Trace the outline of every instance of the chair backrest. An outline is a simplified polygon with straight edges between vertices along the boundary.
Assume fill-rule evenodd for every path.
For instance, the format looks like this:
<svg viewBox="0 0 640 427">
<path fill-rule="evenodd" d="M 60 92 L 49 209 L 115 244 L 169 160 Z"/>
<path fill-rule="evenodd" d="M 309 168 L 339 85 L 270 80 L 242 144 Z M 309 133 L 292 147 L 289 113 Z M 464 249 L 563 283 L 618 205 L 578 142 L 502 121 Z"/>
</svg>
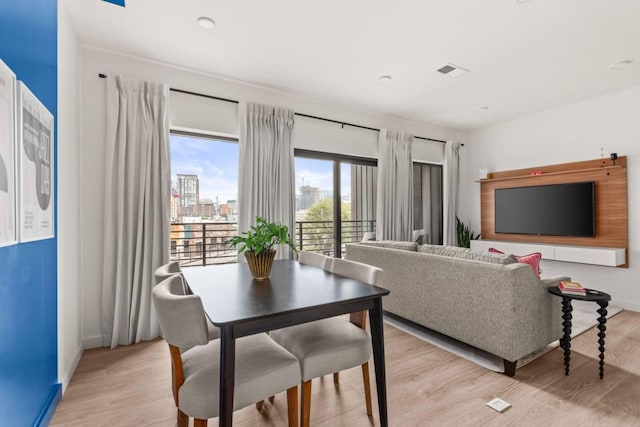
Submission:
<svg viewBox="0 0 640 427">
<path fill-rule="evenodd" d="M 298 260 L 300 264 L 310 265 L 318 267 L 323 269 L 329 271 L 331 267 L 332 258 L 325 255 L 313 252 L 305 251 L 301 251 L 299 254 Z"/>
<path fill-rule="evenodd" d="M 181 273 L 181 269 L 179 263 L 176 261 L 172 261 L 157 268 L 154 273 L 155 280 L 156 284 L 158 284 L 173 275 Z"/>
<path fill-rule="evenodd" d="M 354 261 L 336 258 L 334 258 L 332 263 L 330 272 L 353 279 L 358 280 L 373 285 L 377 284 L 380 279 L 380 274 L 384 271 L 377 267 Z"/>
<path fill-rule="evenodd" d="M 205 314 L 200 297 L 196 295 L 185 295 L 182 275 L 176 274 L 157 284 L 152 290 L 153 300 L 160 326 L 163 336 L 168 343 L 183 350 L 198 345 L 207 344 L 209 340 Z"/>
</svg>

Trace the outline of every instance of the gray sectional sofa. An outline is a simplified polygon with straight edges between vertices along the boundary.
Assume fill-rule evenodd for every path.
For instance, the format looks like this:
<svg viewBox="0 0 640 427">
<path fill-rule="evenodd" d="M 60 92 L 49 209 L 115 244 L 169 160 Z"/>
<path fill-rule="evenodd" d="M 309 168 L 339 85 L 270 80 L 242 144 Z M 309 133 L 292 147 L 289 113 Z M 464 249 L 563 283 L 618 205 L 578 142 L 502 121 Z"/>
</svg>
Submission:
<svg viewBox="0 0 640 427">
<path fill-rule="evenodd" d="M 376 266 L 385 270 L 379 285 L 390 290 L 390 295 L 384 298 L 383 307 L 386 311 L 498 356 L 504 360 L 505 374 L 513 376 L 518 360 L 560 338 L 562 334 L 561 299 L 548 293 L 546 287 L 557 285 L 558 280 L 570 280 L 566 277 L 540 280 L 529 265 L 517 263 L 514 257 L 473 251 L 467 249 L 401 242 L 364 242 L 346 246 L 346 258 Z"/>
</svg>

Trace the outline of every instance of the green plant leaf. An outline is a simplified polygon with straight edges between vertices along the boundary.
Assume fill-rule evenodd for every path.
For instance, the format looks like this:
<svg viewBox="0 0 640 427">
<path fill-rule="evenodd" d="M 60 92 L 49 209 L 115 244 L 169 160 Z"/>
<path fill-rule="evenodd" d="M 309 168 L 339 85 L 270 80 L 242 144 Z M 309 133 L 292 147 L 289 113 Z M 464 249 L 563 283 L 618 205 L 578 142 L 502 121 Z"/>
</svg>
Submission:
<svg viewBox="0 0 640 427">
<path fill-rule="evenodd" d="M 480 237 L 480 233 L 475 236 L 469 225 L 464 224 L 456 215 L 456 224 L 457 240 L 458 246 L 468 248 L 470 247 L 470 241 L 478 239 Z"/>
<path fill-rule="evenodd" d="M 244 232 L 237 236 L 232 237 L 228 242 L 240 254 L 246 251 L 251 251 L 257 254 L 273 249 L 274 245 L 288 245 L 293 251 L 297 253 L 294 242 L 289 234 L 288 227 L 275 222 L 268 222 L 264 217 L 256 216 L 256 226 L 251 226 L 249 231 Z"/>
</svg>

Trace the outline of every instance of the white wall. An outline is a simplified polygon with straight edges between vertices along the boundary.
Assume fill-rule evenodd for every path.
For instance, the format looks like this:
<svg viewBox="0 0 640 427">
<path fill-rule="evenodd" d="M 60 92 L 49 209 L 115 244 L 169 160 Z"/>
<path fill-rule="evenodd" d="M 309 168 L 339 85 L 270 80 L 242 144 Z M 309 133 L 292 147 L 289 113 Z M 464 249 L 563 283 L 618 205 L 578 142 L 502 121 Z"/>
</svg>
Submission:
<svg viewBox="0 0 640 427">
<path fill-rule="evenodd" d="M 471 222 L 475 230 L 480 230 L 480 207 L 479 184 L 472 182 L 478 179 L 478 168 L 488 168 L 491 172 L 601 158 L 601 146 L 606 157 L 612 152 L 617 152 L 619 156 L 627 156 L 629 243 L 629 269 L 616 268 L 547 261 L 543 262 L 543 276 L 567 275 L 587 286 L 610 293 L 615 303 L 629 309 L 640 310 L 640 196 L 640 86 L 485 128 L 472 132 L 469 137 L 470 142 L 463 151 L 460 206 L 460 218 Z"/>
<path fill-rule="evenodd" d="M 78 130 L 80 119 L 79 99 L 80 51 L 77 38 L 61 1 L 58 13 L 58 98 L 57 146 L 58 160 L 56 167 L 58 191 L 57 195 L 58 259 L 58 379 L 62 384 L 64 393 L 82 353 L 80 264 L 81 249 L 80 230 L 80 164 Z"/>
<path fill-rule="evenodd" d="M 383 127 L 407 131 L 420 136 L 438 139 L 466 140 L 466 133 L 440 127 L 352 110 L 277 91 L 270 90 L 187 70 L 86 47 L 82 49 L 82 91 L 81 186 L 82 229 L 83 337 L 85 348 L 102 346 L 100 321 L 101 313 L 102 248 L 104 183 L 105 170 L 104 163 L 105 105 L 105 81 L 98 78 L 98 72 L 109 75 L 124 74 L 166 83 L 175 88 L 238 100 L 245 100 L 290 108 L 298 112 L 376 128 Z M 376 157 L 377 133 L 360 129 L 297 117 L 293 139 L 296 147 L 327 152 Z M 173 124 L 237 135 L 237 105 L 173 93 L 171 115 Z M 414 159 L 422 161 L 442 162 L 443 144 L 417 140 L 414 146 Z"/>
</svg>

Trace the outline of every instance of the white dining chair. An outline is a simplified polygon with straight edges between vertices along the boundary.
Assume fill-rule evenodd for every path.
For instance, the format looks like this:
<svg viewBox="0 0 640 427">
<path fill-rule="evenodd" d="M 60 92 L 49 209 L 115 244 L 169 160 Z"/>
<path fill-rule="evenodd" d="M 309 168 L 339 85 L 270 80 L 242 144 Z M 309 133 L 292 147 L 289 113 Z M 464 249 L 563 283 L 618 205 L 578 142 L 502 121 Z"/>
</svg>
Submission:
<svg viewBox="0 0 640 427">
<path fill-rule="evenodd" d="M 307 251 L 300 251 L 298 255 L 298 261 L 300 264 L 311 265 L 329 271 L 331 267 L 331 263 L 333 258 L 319 253 Z"/>
<path fill-rule="evenodd" d="M 339 372 L 360 365 L 362 369 L 367 416 L 372 416 L 371 396 L 368 361 L 372 353 L 370 336 L 366 330 L 366 311 L 351 314 L 349 319 L 337 317 L 325 319 L 273 331 L 269 334 L 277 342 L 297 357 L 300 363 L 302 382 L 301 413 L 301 426 L 308 427 L 310 422 L 312 379 L 333 373 L 335 382 L 339 382 Z M 331 264 L 331 272 L 346 277 L 370 284 L 376 284 L 382 272 L 380 268 L 352 261 L 334 258 Z"/>
<path fill-rule="evenodd" d="M 153 288 L 153 300 L 162 333 L 169 346 L 172 366 L 172 385 L 177 412 L 178 427 L 187 427 L 189 417 L 194 417 L 194 427 L 206 427 L 207 419 L 219 416 L 220 339 L 209 340 L 205 320 L 205 313 L 200 297 L 196 295 L 184 295 L 183 281 L 181 275 L 172 275 Z M 293 427 L 298 425 L 298 386 L 300 379 L 299 362 L 293 355 L 273 341 L 267 334 L 262 333 L 236 339 L 235 379 L 234 394 L 234 409 L 239 409 L 287 389 L 288 419 L 288 426 Z"/>
<path fill-rule="evenodd" d="M 178 261 L 172 261 L 163 265 L 162 265 L 156 269 L 154 273 L 154 277 L 156 285 L 163 281 L 169 277 L 176 274 L 181 274 L 182 271 Z M 188 294 L 190 292 L 185 292 Z"/>
</svg>

